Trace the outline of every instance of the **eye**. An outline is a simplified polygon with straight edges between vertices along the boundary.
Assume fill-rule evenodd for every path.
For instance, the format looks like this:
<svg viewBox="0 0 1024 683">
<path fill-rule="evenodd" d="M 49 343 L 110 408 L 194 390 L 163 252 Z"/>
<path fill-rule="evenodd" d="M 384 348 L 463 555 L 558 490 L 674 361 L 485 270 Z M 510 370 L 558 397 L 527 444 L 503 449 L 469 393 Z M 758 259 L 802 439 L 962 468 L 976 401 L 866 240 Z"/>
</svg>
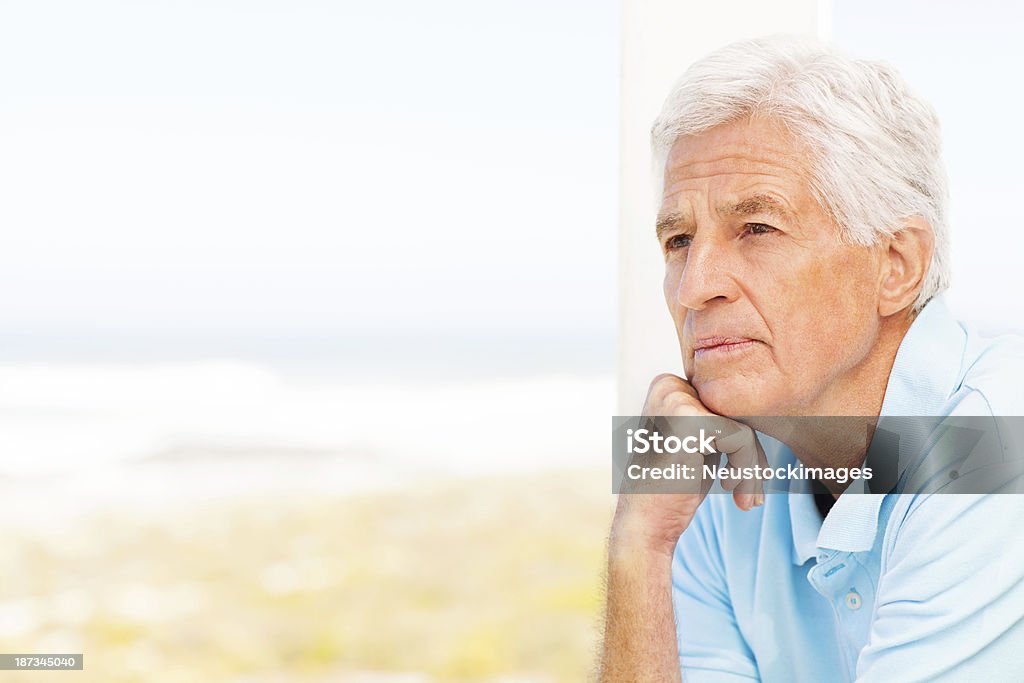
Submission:
<svg viewBox="0 0 1024 683">
<path fill-rule="evenodd" d="M 760 223 L 747 223 L 745 227 L 748 234 L 757 235 L 768 234 L 776 231 L 776 228 L 766 224 Z"/>
<path fill-rule="evenodd" d="M 692 237 L 690 235 L 682 234 L 671 236 L 666 242 L 665 245 L 667 251 L 671 251 L 688 247 L 692 241 Z"/>
</svg>

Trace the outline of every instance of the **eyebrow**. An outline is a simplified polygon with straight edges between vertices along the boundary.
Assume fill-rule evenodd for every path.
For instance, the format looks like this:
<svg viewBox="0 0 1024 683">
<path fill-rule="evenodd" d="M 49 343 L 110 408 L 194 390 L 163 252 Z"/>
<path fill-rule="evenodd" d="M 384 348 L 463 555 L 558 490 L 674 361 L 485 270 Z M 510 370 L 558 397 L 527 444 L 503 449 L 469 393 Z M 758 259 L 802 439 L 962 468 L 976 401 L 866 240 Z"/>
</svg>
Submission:
<svg viewBox="0 0 1024 683">
<path fill-rule="evenodd" d="M 719 212 L 731 216 L 747 216 L 757 214 L 766 214 L 779 217 L 784 217 L 788 215 L 785 205 L 778 199 L 768 194 L 756 194 L 742 200 L 734 205 L 718 207 Z"/>
<path fill-rule="evenodd" d="M 783 202 L 769 194 L 754 194 L 732 205 L 722 205 L 718 206 L 718 212 L 727 216 L 747 216 L 759 214 L 764 214 L 781 218 L 787 217 L 789 213 Z M 693 224 L 688 214 L 673 212 L 658 216 L 656 224 L 656 234 L 660 242 L 667 233 L 669 233 L 681 227 L 686 228 Z"/>
<path fill-rule="evenodd" d="M 656 234 L 659 241 L 663 239 L 666 234 L 675 230 L 681 226 L 690 226 L 692 222 L 687 214 L 674 212 L 666 214 L 659 215 L 656 224 Z"/>
</svg>

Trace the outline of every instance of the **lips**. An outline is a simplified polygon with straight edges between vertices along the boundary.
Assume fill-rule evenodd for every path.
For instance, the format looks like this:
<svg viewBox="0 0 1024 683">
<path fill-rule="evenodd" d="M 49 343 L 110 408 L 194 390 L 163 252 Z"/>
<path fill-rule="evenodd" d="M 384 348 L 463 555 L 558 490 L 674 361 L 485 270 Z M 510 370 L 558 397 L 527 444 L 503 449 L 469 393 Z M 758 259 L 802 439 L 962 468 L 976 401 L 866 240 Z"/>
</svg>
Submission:
<svg viewBox="0 0 1024 683">
<path fill-rule="evenodd" d="M 696 357 L 704 356 L 714 354 L 721 354 L 738 352 L 750 348 L 758 342 L 758 340 L 746 337 L 734 336 L 709 336 L 697 339 L 693 345 L 694 353 Z"/>
</svg>

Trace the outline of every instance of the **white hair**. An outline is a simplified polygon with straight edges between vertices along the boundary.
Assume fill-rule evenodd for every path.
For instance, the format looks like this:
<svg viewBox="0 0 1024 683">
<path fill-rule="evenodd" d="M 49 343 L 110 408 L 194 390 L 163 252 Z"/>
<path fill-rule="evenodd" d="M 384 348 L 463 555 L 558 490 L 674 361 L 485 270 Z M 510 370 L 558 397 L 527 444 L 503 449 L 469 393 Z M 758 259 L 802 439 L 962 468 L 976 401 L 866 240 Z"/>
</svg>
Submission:
<svg viewBox="0 0 1024 683">
<path fill-rule="evenodd" d="M 947 224 L 947 180 L 941 157 L 941 143 L 938 119 L 930 105 L 910 91 L 896 70 L 883 62 L 850 59 L 828 46 L 808 40 L 779 36 L 730 44 L 693 64 L 673 87 L 652 129 L 652 151 L 661 177 L 670 149 L 679 136 L 698 134 L 716 126 L 750 117 L 767 117 L 781 123 L 809 148 L 812 159 L 810 189 L 821 206 L 832 215 L 846 241 L 867 246 L 900 230 L 906 217 L 920 216 L 930 224 L 935 236 L 931 262 L 912 310 L 917 311 L 950 284 L 949 230 Z"/>
</svg>

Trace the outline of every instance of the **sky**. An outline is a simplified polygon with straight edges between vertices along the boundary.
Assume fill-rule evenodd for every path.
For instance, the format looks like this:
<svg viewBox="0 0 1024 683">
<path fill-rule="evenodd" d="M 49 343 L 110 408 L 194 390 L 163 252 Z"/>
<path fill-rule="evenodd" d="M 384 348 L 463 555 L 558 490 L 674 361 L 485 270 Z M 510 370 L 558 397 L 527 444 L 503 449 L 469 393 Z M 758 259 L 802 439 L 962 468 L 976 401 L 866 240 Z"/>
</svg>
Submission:
<svg viewBox="0 0 1024 683">
<path fill-rule="evenodd" d="M 618 80 L 617 4 L 613 2 L 320 2 L 305 0 L 64 2 L 7 0 L 0 10 L 0 358 L 102 356 L 125 359 L 145 349 L 164 355 L 303 353 L 343 349 L 370 356 L 382 340 L 419 339 L 435 350 L 487 340 L 496 349 L 529 346 L 571 356 L 583 346 L 610 366 L 614 330 Z"/>
<path fill-rule="evenodd" d="M 515 362 L 562 367 L 577 362 L 610 370 L 615 333 L 619 42 L 617 2 L 333 2 L 308 0 L 110 1 L 5 0 L 0 15 L 0 359 L 343 355 L 372 365 L 375 359 L 473 358 L 481 366 Z M 1024 249 L 1013 200 L 1022 191 L 1018 159 L 1024 151 L 1016 68 L 1024 59 L 1024 48 L 1016 37 L 1024 9 L 1002 2 L 838 2 L 832 9 L 835 41 L 858 54 L 892 60 L 939 111 L 944 127 L 953 195 L 955 306 L 990 327 L 1021 325 L 1024 313 L 1014 297 L 1024 284 L 1016 259 Z"/>
</svg>

